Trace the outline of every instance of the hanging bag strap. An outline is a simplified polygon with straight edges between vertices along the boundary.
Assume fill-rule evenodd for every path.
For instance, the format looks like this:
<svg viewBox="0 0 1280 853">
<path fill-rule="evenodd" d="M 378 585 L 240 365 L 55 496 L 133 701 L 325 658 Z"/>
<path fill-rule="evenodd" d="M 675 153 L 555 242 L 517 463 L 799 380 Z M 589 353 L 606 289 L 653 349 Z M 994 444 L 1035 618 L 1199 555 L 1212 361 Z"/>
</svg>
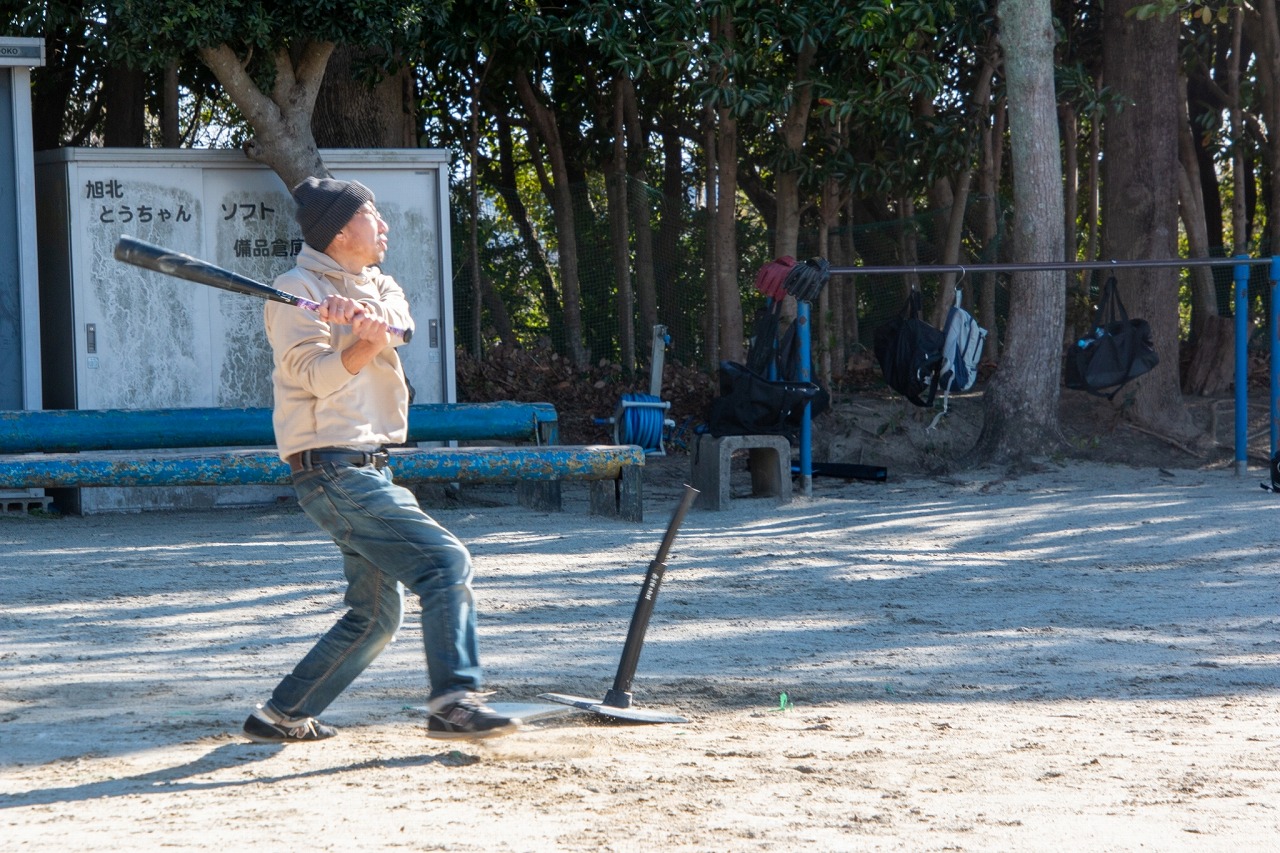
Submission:
<svg viewBox="0 0 1280 853">
<path fill-rule="evenodd" d="M 1114 275 L 1110 275 L 1104 284 L 1103 290 L 1095 319 L 1095 326 L 1105 329 L 1113 322 L 1122 321 L 1127 325 L 1129 318 L 1128 313 L 1119 296 L 1117 279 Z"/>
<path fill-rule="evenodd" d="M 1118 292 L 1118 283 L 1114 275 L 1110 275 L 1105 282 L 1095 322 L 1096 328 L 1105 334 L 1111 334 L 1113 329 L 1121 335 L 1130 336 L 1132 332 L 1129 316 Z M 1104 393 L 1090 390 L 1093 395 L 1103 397 L 1109 401 L 1115 398 L 1128 382 L 1138 355 L 1137 348 L 1131 344 L 1126 347 L 1127 355 L 1124 372 L 1125 379 L 1108 393 Z"/>
</svg>

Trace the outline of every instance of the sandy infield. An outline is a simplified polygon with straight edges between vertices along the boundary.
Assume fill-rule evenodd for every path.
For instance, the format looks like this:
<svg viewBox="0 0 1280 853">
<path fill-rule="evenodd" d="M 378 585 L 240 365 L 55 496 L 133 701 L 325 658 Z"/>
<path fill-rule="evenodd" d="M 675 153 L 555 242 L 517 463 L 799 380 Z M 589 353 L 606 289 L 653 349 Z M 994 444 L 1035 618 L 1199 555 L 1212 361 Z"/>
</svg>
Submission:
<svg viewBox="0 0 1280 853">
<path fill-rule="evenodd" d="M 59 518 L 0 516 L 0 846 L 7 850 L 241 849 L 517 851 L 998 850 L 1265 850 L 1280 846 L 1280 565 L 1276 552 L 1278 498 L 1257 488 L 1262 474 L 1046 463 L 1035 474 L 980 470 L 942 478 L 892 478 L 884 484 L 817 479 L 813 495 L 786 503 L 740 497 L 727 512 L 692 511 L 675 543 L 634 683 L 636 706 L 686 715 L 687 724 L 620 725 L 571 709 L 532 720 L 520 734 L 487 744 L 448 744 L 426 739 L 421 634 L 412 620 L 384 655 L 324 715 L 342 734 L 324 743 L 286 748 L 249 744 L 237 734 L 244 717 L 335 618 L 343 589 L 337 551 L 295 507 Z M 566 513 L 539 513 L 512 505 L 504 488 L 465 492 L 461 503 L 430 510 L 473 548 L 483 655 L 494 702 L 535 703 L 543 691 L 602 697 L 612 683 L 640 583 L 678 499 L 685 459 L 672 457 L 646 477 L 646 522 L 638 525 L 587 516 L 585 491 L 566 486 Z"/>
</svg>

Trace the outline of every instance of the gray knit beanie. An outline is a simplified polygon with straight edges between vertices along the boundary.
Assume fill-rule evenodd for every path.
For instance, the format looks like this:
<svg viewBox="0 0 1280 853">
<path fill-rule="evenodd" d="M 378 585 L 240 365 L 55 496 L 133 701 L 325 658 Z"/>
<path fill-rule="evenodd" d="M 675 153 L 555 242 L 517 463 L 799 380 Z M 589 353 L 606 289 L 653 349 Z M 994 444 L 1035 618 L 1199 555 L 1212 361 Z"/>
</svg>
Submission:
<svg viewBox="0 0 1280 853">
<path fill-rule="evenodd" d="M 293 188 L 292 194 L 297 206 L 295 217 L 301 227 L 306 243 L 320 251 L 325 251 L 339 231 L 347 224 L 363 204 L 374 200 L 373 192 L 357 181 L 342 181 L 330 178 L 308 177 Z"/>
</svg>

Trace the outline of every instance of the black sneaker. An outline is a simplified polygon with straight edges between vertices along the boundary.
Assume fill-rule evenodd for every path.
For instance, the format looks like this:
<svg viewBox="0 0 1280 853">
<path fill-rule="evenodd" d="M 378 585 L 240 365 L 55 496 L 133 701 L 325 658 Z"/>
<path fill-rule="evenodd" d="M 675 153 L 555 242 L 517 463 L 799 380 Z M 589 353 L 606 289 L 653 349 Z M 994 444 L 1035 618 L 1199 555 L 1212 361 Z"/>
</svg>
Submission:
<svg viewBox="0 0 1280 853">
<path fill-rule="evenodd" d="M 505 716 L 488 707 L 476 694 L 468 693 L 455 700 L 443 705 L 430 713 L 428 725 L 428 737 L 440 739 L 480 739 L 510 734 L 517 730 L 522 723 L 520 719 Z"/>
<path fill-rule="evenodd" d="M 289 743 L 317 741 L 333 737 L 337 734 L 337 730 L 310 717 L 288 724 L 273 722 L 260 710 L 250 715 L 244 724 L 244 733 L 250 740 L 260 743 Z"/>
</svg>

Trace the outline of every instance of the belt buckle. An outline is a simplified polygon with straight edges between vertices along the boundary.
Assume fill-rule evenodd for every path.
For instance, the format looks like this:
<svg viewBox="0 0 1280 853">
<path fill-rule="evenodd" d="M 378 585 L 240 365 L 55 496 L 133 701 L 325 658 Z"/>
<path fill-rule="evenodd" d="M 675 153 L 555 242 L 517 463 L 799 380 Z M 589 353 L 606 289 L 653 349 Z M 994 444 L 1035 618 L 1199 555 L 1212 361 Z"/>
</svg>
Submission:
<svg viewBox="0 0 1280 853">
<path fill-rule="evenodd" d="M 387 466 L 389 462 L 389 454 L 385 449 L 382 449 L 368 453 L 369 463 L 379 470 Z"/>
</svg>

